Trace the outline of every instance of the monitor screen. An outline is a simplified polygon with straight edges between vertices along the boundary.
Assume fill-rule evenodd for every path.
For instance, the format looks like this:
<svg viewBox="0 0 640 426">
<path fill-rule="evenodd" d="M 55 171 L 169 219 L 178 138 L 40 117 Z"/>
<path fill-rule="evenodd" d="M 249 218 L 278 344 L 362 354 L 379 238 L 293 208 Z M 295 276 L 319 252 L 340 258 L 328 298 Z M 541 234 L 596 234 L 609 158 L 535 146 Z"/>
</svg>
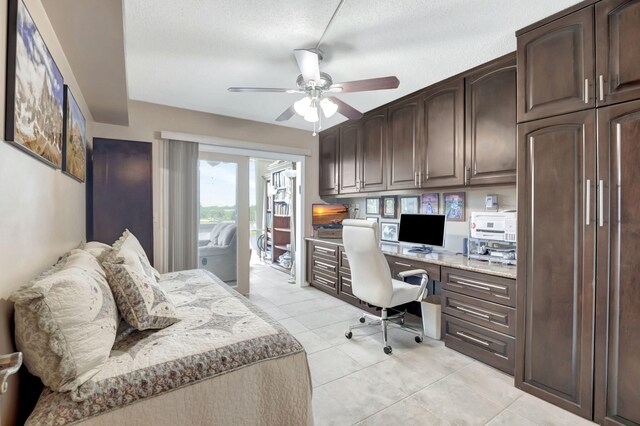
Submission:
<svg viewBox="0 0 640 426">
<path fill-rule="evenodd" d="M 312 209 L 312 225 L 315 227 L 324 227 L 328 228 L 335 227 L 342 227 L 342 220 L 349 219 L 348 206 L 343 204 L 313 204 Z"/>
<path fill-rule="evenodd" d="M 444 246 L 446 215 L 409 214 L 402 214 L 400 218 L 399 241 L 403 242 L 423 245 L 443 247 Z"/>
</svg>

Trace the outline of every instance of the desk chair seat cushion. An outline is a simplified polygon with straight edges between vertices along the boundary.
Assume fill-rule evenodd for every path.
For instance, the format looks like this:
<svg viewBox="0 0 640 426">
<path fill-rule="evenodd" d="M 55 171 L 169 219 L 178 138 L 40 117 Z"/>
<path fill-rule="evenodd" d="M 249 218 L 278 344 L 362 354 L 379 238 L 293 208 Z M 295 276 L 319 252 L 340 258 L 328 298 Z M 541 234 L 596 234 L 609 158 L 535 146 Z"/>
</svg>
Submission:
<svg viewBox="0 0 640 426">
<path fill-rule="evenodd" d="M 405 282 L 394 279 L 392 279 L 392 285 L 393 291 L 391 299 L 389 306 L 380 306 L 383 307 L 393 307 L 405 304 L 417 300 L 421 289 L 420 285 L 415 285 L 409 284 Z"/>
</svg>

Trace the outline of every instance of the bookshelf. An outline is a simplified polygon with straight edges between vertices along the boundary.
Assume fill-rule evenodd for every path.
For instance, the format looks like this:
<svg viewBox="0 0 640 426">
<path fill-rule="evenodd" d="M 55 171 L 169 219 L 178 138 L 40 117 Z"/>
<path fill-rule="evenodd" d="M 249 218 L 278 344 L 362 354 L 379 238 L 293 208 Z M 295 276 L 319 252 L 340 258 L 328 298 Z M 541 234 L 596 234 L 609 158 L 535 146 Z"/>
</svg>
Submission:
<svg viewBox="0 0 640 426">
<path fill-rule="evenodd" d="M 290 183 L 290 179 L 285 176 L 285 171 L 295 168 L 291 162 L 277 162 L 269 165 L 270 173 L 264 176 L 267 184 L 267 198 L 265 204 L 265 219 L 266 246 L 271 255 L 266 260 L 271 266 L 289 274 L 293 262 L 291 256 L 290 246 L 294 237 L 291 227 L 291 216 L 294 212 L 294 195 Z"/>
</svg>

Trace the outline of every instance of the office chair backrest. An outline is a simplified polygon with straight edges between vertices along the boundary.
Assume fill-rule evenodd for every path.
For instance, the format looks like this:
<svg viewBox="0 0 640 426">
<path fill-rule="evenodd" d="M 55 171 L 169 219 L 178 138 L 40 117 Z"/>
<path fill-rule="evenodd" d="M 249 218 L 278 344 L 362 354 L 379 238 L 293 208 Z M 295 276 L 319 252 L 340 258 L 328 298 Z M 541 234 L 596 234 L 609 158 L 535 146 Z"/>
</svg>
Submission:
<svg viewBox="0 0 640 426">
<path fill-rule="evenodd" d="M 343 227 L 343 242 L 350 266 L 352 281 L 352 291 L 355 296 L 366 302 L 379 307 L 387 307 L 391 300 L 393 292 L 392 279 L 389 266 L 378 244 L 378 223 L 363 220 L 347 219 L 342 221 Z"/>
</svg>

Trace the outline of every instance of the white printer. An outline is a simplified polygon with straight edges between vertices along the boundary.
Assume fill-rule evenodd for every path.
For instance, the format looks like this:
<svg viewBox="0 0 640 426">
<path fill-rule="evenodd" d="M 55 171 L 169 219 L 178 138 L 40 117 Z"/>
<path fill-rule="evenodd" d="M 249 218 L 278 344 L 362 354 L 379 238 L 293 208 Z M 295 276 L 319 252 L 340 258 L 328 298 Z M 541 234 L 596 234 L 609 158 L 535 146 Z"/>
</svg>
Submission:
<svg viewBox="0 0 640 426">
<path fill-rule="evenodd" d="M 469 258 L 492 261 L 514 265 L 516 264 L 517 215 L 517 212 L 472 212 L 471 215 L 468 246 L 468 254 Z"/>
</svg>

